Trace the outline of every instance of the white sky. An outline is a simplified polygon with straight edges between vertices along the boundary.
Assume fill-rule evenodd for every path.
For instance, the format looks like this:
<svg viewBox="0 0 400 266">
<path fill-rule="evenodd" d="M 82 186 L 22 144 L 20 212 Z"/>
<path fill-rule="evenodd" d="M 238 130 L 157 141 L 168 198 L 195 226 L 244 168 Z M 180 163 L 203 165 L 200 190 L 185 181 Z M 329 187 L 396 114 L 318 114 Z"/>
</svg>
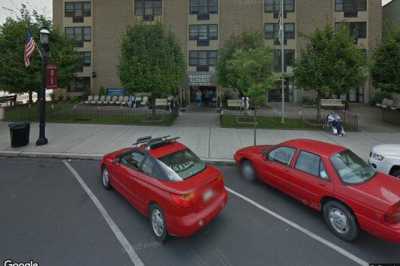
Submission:
<svg viewBox="0 0 400 266">
<path fill-rule="evenodd" d="M 22 3 L 24 3 L 29 9 L 33 9 L 37 10 L 40 14 L 43 14 L 49 17 L 53 16 L 52 15 L 52 0 L 0 0 L 0 24 L 4 23 L 5 19 L 10 16 L 14 18 L 17 12 L 18 14 Z"/>
<path fill-rule="evenodd" d="M 4 23 L 6 17 L 10 16 L 14 16 L 15 18 L 15 12 L 19 12 L 18 11 L 22 3 L 25 3 L 28 7 L 28 8 L 37 10 L 39 13 L 44 14 L 49 17 L 53 16 L 52 15 L 52 0 L 0 0 L 0 24 Z M 393 0 L 382 0 L 383 5 Z M 10 11 L 13 10 L 15 11 Z"/>
</svg>

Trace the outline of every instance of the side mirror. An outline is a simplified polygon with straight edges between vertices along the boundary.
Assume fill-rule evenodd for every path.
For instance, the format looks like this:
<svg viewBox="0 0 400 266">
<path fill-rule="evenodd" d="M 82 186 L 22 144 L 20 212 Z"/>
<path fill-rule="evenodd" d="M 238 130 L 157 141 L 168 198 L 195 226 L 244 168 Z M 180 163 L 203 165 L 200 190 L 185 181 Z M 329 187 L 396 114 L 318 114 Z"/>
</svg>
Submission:
<svg viewBox="0 0 400 266">
<path fill-rule="evenodd" d="M 117 157 L 112 160 L 112 164 L 116 164 L 120 163 L 120 159 L 121 158 Z"/>
</svg>

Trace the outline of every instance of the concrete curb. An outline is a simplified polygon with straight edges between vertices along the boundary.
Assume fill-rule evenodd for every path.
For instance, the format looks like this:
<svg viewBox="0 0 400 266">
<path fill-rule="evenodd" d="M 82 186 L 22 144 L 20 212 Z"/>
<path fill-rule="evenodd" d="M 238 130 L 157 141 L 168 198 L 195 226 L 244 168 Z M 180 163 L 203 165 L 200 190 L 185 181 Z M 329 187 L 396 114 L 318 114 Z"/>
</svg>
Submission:
<svg viewBox="0 0 400 266">
<path fill-rule="evenodd" d="M 0 157 L 19 158 L 33 158 L 56 159 L 65 159 L 88 160 L 100 160 L 103 156 L 103 154 L 87 154 L 65 153 L 59 153 L 37 152 L 15 151 L 0 151 Z M 234 160 L 227 159 L 205 158 L 200 158 L 205 162 L 224 165 L 232 165 L 235 163 Z"/>
</svg>

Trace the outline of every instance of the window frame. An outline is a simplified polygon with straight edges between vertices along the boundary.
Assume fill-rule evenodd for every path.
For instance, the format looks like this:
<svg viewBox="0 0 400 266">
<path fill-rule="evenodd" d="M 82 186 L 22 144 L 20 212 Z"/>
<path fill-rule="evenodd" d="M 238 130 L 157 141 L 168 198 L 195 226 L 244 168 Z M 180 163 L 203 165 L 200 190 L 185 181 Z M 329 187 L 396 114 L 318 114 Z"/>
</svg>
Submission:
<svg viewBox="0 0 400 266">
<path fill-rule="evenodd" d="M 218 57 L 218 55 L 217 50 L 190 50 L 189 53 L 189 66 L 192 67 L 215 67 L 217 63 Z M 204 60 L 205 59 L 206 64 L 200 64 L 200 60 Z M 215 60 L 215 63 L 211 64 L 210 63 L 211 60 Z M 194 58 L 197 62 L 197 64 L 194 64 L 193 62 Z M 199 55 L 203 55 L 205 52 L 206 56 L 204 57 Z M 196 53 L 197 53 L 197 57 L 192 55 Z M 214 56 L 210 56 L 210 55 L 214 55 L 215 53 L 215 59 Z"/>
<path fill-rule="evenodd" d="M 326 169 L 327 169 L 324 161 L 322 157 L 318 154 L 305 150 L 299 150 L 295 160 L 293 164 L 293 169 L 294 169 L 301 172 L 306 174 L 317 178 L 324 181 L 330 181 L 331 179 L 329 174 Z M 319 171 L 318 175 L 316 175 L 310 172 L 304 170 L 297 167 L 298 162 L 303 152 L 304 153 L 311 155 L 312 155 L 319 158 L 319 165 L 318 169 Z M 322 166 L 327 176 L 327 178 L 323 178 L 321 175 L 321 170 Z"/>
<path fill-rule="evenodd" d="M 264 38 L 267 40 L 274 40 L 278 38 L 279 38 L 279 24 L 277 23 L 265 23 L 264 26 Z M 267 31 L 267 26 L 272 26 L 272 33 L 271 31 Z"/>
<path fill-rule="evenodd" d="M 134 0 L 134 15 L 138 17 L 143 17 L 150 16 L 154 17 L 158 16 L 162 16 L 162 12 L 163 6 L 162 0 Z M 151 10 L 151 12 L 149 13 L 145 13 L 149 10 Z"/>
<path fill-rule="evenodd" d="M 297 151 L 297 149 L 293 147 L 285 146 L 278 146 L 269 151 L 266 155 L 266 159 L 271 162 L 274 162 L 284 166 L 290 167 L 293 161 Z M 271 153 L 279 149 L 284 149 L 282 148 L 289 149 L 293 150 L 293 154 L 292 154 L 290 159 L 288 163 L 287 164 L 283 162 L 275 160 L 271 160 L 270 155 L 271 157 Z"/>
<path fill-rule="evenodd" d="M 280 4 L 280 0 L 264 0 L 264 13 L 273 13 L 280 12 L 281 7 Z M 284 0 L 284 12 L 287 13 L 291 13 L 295 12 L 296 8 L 296 0 L 288 0 Z M 289 1 L 290 1 L 294 4 L 288 4 Z M 288 7 L 290 6 L 291 8 L 289 9 Z"/>
<path fill-rule="evenodd" d="M 218 24 L 192 24 L 190 25 L 189 26 L 189 40 L 193 41 L 206 40 L 208 41 L 213 40 L 218 40 L 219 35 L 218 28 Z M 204 27 L 206 28 L 206 34 L 207 38 L 206 39 L 200 38 L 201 34 L 201 28 Z M 215 36 L 210 34 L 212 32 L 210 29 L 215 27 L 216 31 L 216 32 Z M 194 32 L 196 34 L 191 34 Z"/>
<path fill-rule="evenodd" d="M 189 7 L 189 14 L 192 15 L 203 15 L 218 14 L 219 12 L 219 5 L 218 0 L 190 0 Z M 201 12 L 201 8 L 202 9 L 206 10 L 206 12 Z M 198 3 L 199 4 L 194 4 L 194 3 Z"/>
<path fill-rule="evenodd" d="M 89 26 L 75 26 L 71 27 L 66 27 L 64 28 L 64 32 L 67 37 L 68 38 L 79 43 L 82 42 L 91 42 L 92 38 L 91 27 Z M 68 36 L 70 35 L 68 32 L 68 31 L 72 31 L 72 36 Z M 88 32 L 85 31 L 89 30 L 88 31 Z"/>
<path fill-rule="evenodd" d="M 141 171 L 141 167 L 146 158 L 146 154 L 143 152 L 137 149 L 133 149 L 129 151 L 122 154 L 118 157 L 118 160 L 120 164 L 133 170 L 140 171 Z M 137 153 L 143 155 L 143 159 L 142 160 L 137 167 L 128 163 L 123 163 L 122 158 L 128 155 L 130 155 L 130 157 L 133 153 Z"/>
<path fill-rule="evenodd" d="M 355 11 L 360 12 L 364 12 L 368 10 L 368 1 L 366 0 L 335 0 L 335 12 L 344 12 L 344 6 L 346 1 L 354 1 L 358 2 L 356 3 L 357 7 Z M 361 5 L 364 8 L 360 8 Z M 362 4 L 362 5 L 360 4 L 361 2 Z"/>
<path fill-rule="evenodd" d="M 82 60 L 82 66 L 86 67 L 90 67 L 91 65 L 91 51 L 81 51 L 79 52 Z M 88 59 L 89 57 L 89 62 L 84 59 Z"/>
<path fill-rule="evenodd" d="M 296 27 L 295 23 L 284 23 L 284 36 L 285 40 L 295 40 L 296 38 Z M 293 31 L 287 31 L 287 27 L 288 27 L 291 26 L 293 27 Z"/>
<path fill-rule="evenodd" d="M 76 2 L 68 1 L 64 3 L 64 17 L 69 17 L 73 18 L 82 17 L 91 17 L 92 13 L 92 2 L 90 1 L 82 1 Z M 80 10 L 81 14 L 77 14 Z M 86 8 L 89 6 L 89 9 Z"/>
</svg>

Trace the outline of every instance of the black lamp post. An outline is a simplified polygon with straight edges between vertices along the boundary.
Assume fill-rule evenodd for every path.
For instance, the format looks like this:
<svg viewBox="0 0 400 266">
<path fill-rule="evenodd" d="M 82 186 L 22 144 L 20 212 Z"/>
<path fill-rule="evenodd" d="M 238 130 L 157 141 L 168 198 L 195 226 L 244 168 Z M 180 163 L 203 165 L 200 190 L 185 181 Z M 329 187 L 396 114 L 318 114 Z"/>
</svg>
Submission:
<svg viewBox="0 0 400 266">
<path fill-rule="evenodd" d="M 40 88 L 38 92 L 39 110 L 39 137 L 36 143 L 37 146 L 47 145 L 48 141 L 45 135 L 45 131 L 46 109 L 46 98 L 47 76 L 47 66 L 48 62 L 49 44 L 49 37 L 50 33 L 47 28 L 42 28 L 40 31 L 40 42 L 41 46 L 42 64 L 43 71 L 42 75 L 42 88 Z"/>
</svg>

